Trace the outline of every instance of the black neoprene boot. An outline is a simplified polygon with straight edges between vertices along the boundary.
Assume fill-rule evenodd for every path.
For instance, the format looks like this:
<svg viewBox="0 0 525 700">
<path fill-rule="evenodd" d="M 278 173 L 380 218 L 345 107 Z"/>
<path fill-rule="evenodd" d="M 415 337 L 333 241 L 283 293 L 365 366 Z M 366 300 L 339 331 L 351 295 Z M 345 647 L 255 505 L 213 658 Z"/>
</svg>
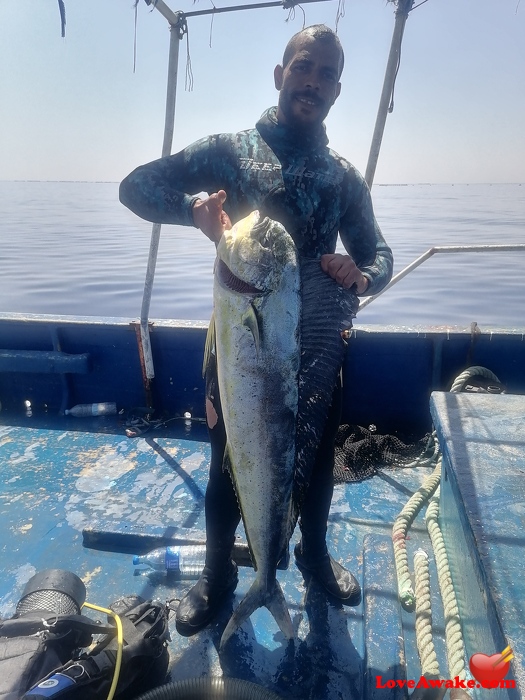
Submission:
<svg viewBox="0 0 525 700">
<path fill-rule="evenodd" d="M 314 554 L 310 551 L 303 551 L 302 542 L 298 542 L 294 550 L 296 564 L 306 579 L 312 577 L 331 595 L 347 605 L 354 606 L 361 602 L 361 589 L 357 579 L 331 556 L 325 547 Z"/>
<path fill-rule="evenodd" d="M 237 565 L 230 559 L 221 567 L 213 567 L 205 566 L 201 575 L 197 582 L 180 601 L 176 614 L 176 628 L 180 635 L 189 637 L 206 627 L 216 614 L 227 595 L 235 590 L 238 580 Z"/>
</svg>

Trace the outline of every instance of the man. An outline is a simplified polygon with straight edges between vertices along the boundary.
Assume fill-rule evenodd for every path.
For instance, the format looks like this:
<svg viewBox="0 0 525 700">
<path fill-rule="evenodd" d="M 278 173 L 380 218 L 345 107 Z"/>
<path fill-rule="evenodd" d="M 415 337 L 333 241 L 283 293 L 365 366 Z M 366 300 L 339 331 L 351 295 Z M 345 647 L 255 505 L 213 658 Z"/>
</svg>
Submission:
<svg viewBox="0 0 525 700">
<path fill-rule="evenodd" d="M 275 67 L 274 78 L 279 95 L 278 106 L 267 111 L 253 129 L 234 134 L 221 134 L 204 138 L 177 154 L 137 168 L 121 183 L 120 200 L 139 216 L 151 221 L 195 226 L 216 243 L 225 230 L 256 208 L 285 225 L 302 256 L 319 259 L 323 270 L 345 288 L 355 287 L 357 294 L 375 294 L 389 282 L 392 272 L 392 253 L 383 238 L 373 214 L 370 193 L 361 175 L 344 159 L 329 149 L 323 122 L 340 93 L 344 54 L 338 36 L 325 25 L 314 25 L 294 35 L 285 49 L 282 65 Z M 237 569 L 230 556 L 240 515 L 230 476 L 222 468 L 226 437 L 222 417 L 214 359 L 206 370 L 206 408 L 212 455 L 205 502 L 207 541 L 206 565 L 200 579 L 181 601 L 175 620 L 179 633 L 190 636 L 208 624 L 225 598 L 237 586 Z M 300 516 L 301 540 L 295 548 L 296 563 L 306 577 L 314 576 L 329 594 L 351 605 L 358 604 L 361 593 L 357 579 L 330 556 L 326 546 L 326 529 L 333 489 L 334 442 L 341 411 L 341 385 L 334 387 L 333 403 L 318 451 L 315 465 Z M 338 232 L 348 254 L 335 254 Z M 205 200 L 188 193 L 212 192 Z"/>
</svg>

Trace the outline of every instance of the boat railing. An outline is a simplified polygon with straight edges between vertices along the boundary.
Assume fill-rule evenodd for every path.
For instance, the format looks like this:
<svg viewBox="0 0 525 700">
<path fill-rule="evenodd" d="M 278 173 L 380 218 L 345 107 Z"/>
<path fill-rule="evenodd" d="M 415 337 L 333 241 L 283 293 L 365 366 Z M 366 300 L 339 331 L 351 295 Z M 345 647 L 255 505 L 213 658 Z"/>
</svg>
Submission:
<svg viewBox="0 0 525 700">
<path fill-rule="evenodd" d="M 359 306 L 359 310 L 361 310 L 387 291 L 398 282 L 434 255 L 440 253 L 486 252 L 508 252 L 525 251 L 525 244 L 488 244 L 484 245 L 469 245 L 447 246 L 438 246 L 432 247 L 413 261 L 397 274 L 393 276 L 389 284 L 380 292 L 362 300 Z"/>
</svg>

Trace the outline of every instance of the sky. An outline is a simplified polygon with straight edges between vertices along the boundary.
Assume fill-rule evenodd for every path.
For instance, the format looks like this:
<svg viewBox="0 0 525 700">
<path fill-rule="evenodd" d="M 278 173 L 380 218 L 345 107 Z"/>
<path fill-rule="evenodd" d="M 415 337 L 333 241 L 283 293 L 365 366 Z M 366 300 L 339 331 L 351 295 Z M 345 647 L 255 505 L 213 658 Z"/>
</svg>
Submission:
<svg viewBox="0 0 525 700">
<path fill-rule="evenodd" d="M 134 72 L 135 13 L 132 0 L 65 0 L 67 19 L 66 38 L 60 37 L 60 18 L 57 0 L 0 1 L 0 180 L 61 180 L 118 181 L 138 165 L 160 157 L 163 138 L 168 54 L 170 35 L 168 22 L 142 0 L 137 8 L 136 67 Z M 393 111 L 388 117 L 374 183 L 478 183 L 525 182 L 525 0 L 417 0 L 406 24 Z M 265 109 L 278 101 L 272 74 L 290 37 L 305 25 L 321 22 L 335 28 L 339 0 L 331 0 L 296 8 L 293 14 L 280 8 L 249 10 L 188 19 L 188 35 L 181 41 L 173 153 L 207 134 L 251 128 Z M 325 122 L 331 146 L 365 173 L 393 30 L 395 5 L 384 0 L 347 0 L 337 27 L 346 57 L 341 94 Z M 212 8 L 212 0 L 165 0 L 171 10 L 189 11 Z M 193 76 L 193 91 L 185 88 L 188 46 Z M 213 0 L 216 7 L 246 4 L 235 0 Z"/>
</svg>

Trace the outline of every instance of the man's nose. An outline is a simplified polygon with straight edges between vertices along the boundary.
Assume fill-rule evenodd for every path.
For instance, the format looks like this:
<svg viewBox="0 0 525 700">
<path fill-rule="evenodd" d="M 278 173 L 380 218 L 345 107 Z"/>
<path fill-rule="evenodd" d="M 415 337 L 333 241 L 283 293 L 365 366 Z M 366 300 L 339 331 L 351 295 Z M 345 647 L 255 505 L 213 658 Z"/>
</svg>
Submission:
<svg viewBox="0 0 525 700">
<path fill-rule="evenodd" d="M 308 87 L 315 90 L 319 90 L 320 88 L 320 78 L 318 73 L 314 71 L 313 71 L 308 75 L 306 83 L 306 87 Z"/>
</svg>

